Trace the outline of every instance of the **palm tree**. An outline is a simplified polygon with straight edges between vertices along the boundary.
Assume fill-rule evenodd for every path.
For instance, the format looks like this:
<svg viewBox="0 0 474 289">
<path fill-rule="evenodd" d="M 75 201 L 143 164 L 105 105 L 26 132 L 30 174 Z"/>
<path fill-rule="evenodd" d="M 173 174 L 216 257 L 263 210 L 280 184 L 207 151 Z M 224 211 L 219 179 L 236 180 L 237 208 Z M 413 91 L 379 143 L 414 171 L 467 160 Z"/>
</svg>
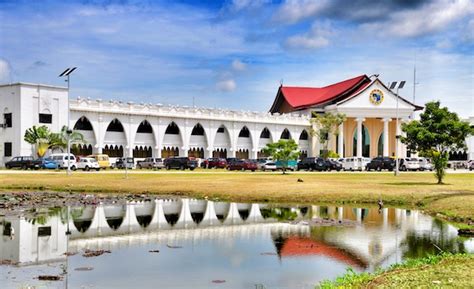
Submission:
<svg viewBox="0 0 474 289">
<path fill-rule="evenodd" d="M 80 133 L 76 131 L 72 131 L 72 133 L 68 135 L 68 130 L 67 126 L 63 126 L 60 132 L 58 133 L 52 133 L 50 139 L 50 148 L 53 149 L 57 148 L 62 149 L 66 148 L 68 139 L 70 140 L 70 144 L 72 145 L 77 144 L 81 144 L 85 143 L 85 141 L 84 136 Z"/>
</svg>

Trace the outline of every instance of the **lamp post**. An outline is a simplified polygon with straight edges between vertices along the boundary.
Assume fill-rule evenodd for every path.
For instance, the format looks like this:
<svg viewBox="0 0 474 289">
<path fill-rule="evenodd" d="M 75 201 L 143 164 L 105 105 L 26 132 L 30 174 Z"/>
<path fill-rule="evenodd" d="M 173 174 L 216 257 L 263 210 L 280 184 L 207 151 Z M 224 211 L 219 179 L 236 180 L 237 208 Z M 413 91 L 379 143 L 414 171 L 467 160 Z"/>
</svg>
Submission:
<svg viewBox="0 0 474 289">
<path fill-rule="evenodd" d="M 396 106 L 396 125 L 395 129 L 396 133 L 395 154 L 395 158 L 396 164 L 394 172 L 394 175 L 397 176 L 399 175 L 399 143 L 400 135 L 398 135 L 398 131 L 399 111 L 399 89 L 403 88 L 406 82 L 407 81 L 400 81 L 400 82 L 397 87 L 397 83 L 395 80 L 390 86 L 391 91 L 393 89 L 396 87 L 396 99 L 397 97 Z"/>
<path fill-rule="evenodd" d="M 71 175 L 70 166 L 70 135 L 72 134 L 72 130 L 70 128 L 70 113 L 69 102 L 70 82 L 70 77 L 71 73 L 77 69 L 77 67 L 71 67 L 73 68 L 68 68 L 63 71 L 58 77 L 66 77 L 65 81 L 67 82 L 68 99 L 67 104 L 67 129 L 66 134 L 67 132 L 67 175 Z"/>
</svg>

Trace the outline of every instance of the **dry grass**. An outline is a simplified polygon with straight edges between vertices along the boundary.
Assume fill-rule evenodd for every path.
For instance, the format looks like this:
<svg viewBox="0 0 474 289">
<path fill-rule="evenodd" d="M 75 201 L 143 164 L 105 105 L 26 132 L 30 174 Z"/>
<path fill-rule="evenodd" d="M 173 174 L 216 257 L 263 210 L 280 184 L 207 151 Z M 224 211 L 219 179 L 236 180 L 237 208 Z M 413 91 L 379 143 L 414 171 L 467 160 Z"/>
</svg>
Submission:
<svg viewBox="0 0 474 289">
<path fill-rule="evenodd" d="M 247 202 L 256 201 L 262 202 L 335 203 L 376 203 L 380 197 L 386 204 L 413 207 L 417 206 L 429 208 L 428 204 L 433 204 L 433 212 L 444 213 L 451 217 L 461 217 L 462 220 L 473 219 L 473 201 L 465 202 L 474 198 L 474 175 L 469 173 L 453 173 L 446 176 L 445 185 L 437 185 L 434 176 L 429 173 L 404 173 L 397 177 L 390 173 L 293 173 L 286 175 L 267 173 L 199 171 L 195 172 L 175 172 L 143 173 L 135 172 L 125 179 L 123 173 L 75 173 L 67 178 L 64 172 L 39 174 L 33 173 L 0 174 L 0 190 L 42 190 L 88 192 L 132 193 L 148 193 L 197 197 L 201 198 L 205 197 Z M 296 182 L 300 178 L 304 182 Z"/>
</svg>

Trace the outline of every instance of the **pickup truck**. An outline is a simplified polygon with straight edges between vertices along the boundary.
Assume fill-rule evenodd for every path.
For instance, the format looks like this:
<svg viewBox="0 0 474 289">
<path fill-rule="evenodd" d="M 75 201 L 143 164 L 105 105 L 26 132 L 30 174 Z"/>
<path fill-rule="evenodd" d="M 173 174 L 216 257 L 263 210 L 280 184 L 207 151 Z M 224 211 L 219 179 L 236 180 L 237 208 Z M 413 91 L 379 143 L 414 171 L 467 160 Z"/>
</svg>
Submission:
<svg viewBox="0 0 474 289">
<path fill-rule="evenodd" d="M 139 169 L 159 169 L 164 168 L 164 162 L 162 158 L 157 158 L 149 157 L 145 159 L 145 160 L 137 162 L 136 167 Z"/>
<path fill-rule="evenodd" d="M 42 161 L 40 160 L 34 160 L 32 156 L 18 156 L 13 158 L 9 161 L 5 163 L 5 167 L 8 169 L 14 168 L 29 169 L 38 169 L 42 166 Z"/>
</svg>

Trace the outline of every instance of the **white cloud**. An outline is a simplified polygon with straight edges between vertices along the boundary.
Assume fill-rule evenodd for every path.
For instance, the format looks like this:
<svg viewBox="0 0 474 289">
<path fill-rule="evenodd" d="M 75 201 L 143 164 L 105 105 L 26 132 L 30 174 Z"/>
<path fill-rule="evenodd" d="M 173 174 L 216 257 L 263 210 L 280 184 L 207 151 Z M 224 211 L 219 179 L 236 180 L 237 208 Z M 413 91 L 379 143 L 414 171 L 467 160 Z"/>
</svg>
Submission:
<svg viewBox="0 0 474 289">
<path fill-rule="evenodd" d="M 232 69 L 236 71 L 244 71 L 246 68 L 246 64 L 241 61 L 237 59 L 235 59 L 232 63 Z"/>
<path fill-rule="evenodd" d="M 9 63 L 5 60 L 0 58 L 0 83 L 6 83 L 11 82 L 11 68 Z"/>
<path fill-rule="evenodd" d="M 217 82 L 216 84 L 216 88 L 220 91 L 226 92 L 230 92 L 235 90 L 237 86 L 235 81 L 232 79 L 228 79 L 226 80 L 222 80 Z"/>
<path fill-rule="evenodd" d="M 325 8 L 326 8 L 328 3 L 327 0 L 316 1 L 312 0 L 287 0 L 278 10 L 273 17 L 274 21 L 283 23 L 290 24 L 296 23 L 302 20 L 313 16 L 317 14 Z"/>
<path fill-rule="evenodd" d="M 321 24 L 315 23 L 312 27 L 311 31 L 305 34 L 292 36 L 286 39 L 284 45 L 286 48 L 300 50 L 309 50 L 321 48 L 329 45 L 330 41 L 329 39 L 334 33 L 332 29 L 329 24 Z"/>
<path fill-rule="evenodd" d="M 269 0 L 233 0 L 232 3 L 231 10 L 238 11 L 245 10 L 243 9 L 248 9 L 257 8 L 262 6 L 265 4 L 269 3 Z"/>
<path fill-rule="evenodd" d="M 362 27 L 371 30 L 375 30 L 381 33 L 402 37 L 413 37 L 423 35 L 440 31 L 444 29 L 449 25 L 466 17 L 474 14 L 474 1 L 470 0 L 439 0 L 426 5 L 418 9 L 408 10 L 392 13 L 388 21 L 362 25 Z"/>
</svg>

